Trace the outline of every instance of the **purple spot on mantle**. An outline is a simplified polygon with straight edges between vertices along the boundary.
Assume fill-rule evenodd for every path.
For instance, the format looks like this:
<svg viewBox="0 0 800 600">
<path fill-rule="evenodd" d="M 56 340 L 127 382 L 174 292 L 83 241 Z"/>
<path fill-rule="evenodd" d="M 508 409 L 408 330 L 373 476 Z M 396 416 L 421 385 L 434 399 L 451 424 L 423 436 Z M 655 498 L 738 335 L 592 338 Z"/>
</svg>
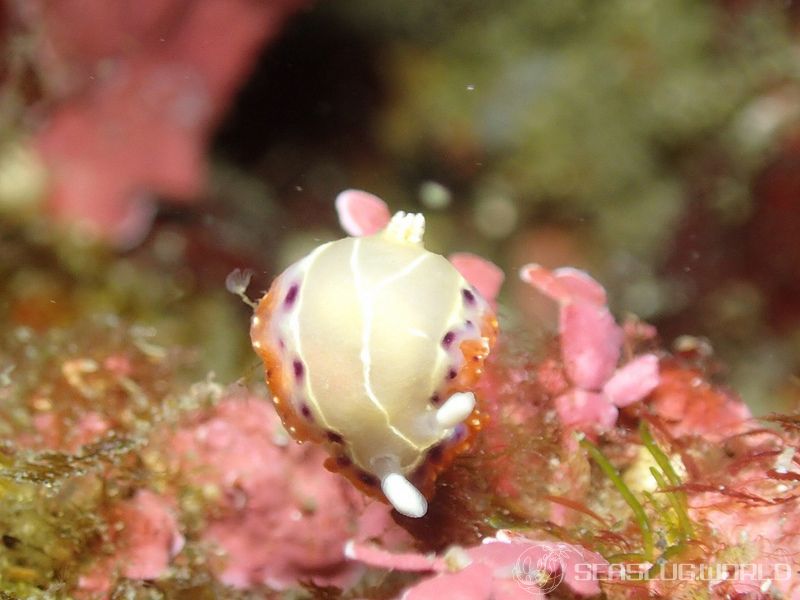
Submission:
<svg viewBox="0 0 800 600">
<path fill-rule="evenodd" d="M 457 376 L 457 372 L 455 369 L 451 369 L 448 371 L 447 378 L 451 380 L 456 378 L 455 377 Z"/>
<path fill-rule="evenodd" d="M 439 395 L 435 393 L 430 399 L 430 401 L 433 405 L 438 406 L 439 402 L 440 404 L 441 399 Z"/>
<path fill-rule="evenodd" d="M 451 331 L 448 331 L 444 336 L 442 340 L 442 344 L 445 348 L 449 348 L 450 346 L 453 342 L 455 338 L 455 333 Z"/>
<path fill-rule="evenodd" d="M 344 442 L 343 437 L 339 434 L 335 432 L 331 431 L 328 431 L 326 435 L 331 442 L 341 444 Z"/>
<path fill-rule="evenodd" d="M 365 485 L 376 487 L 380 483 L 376 476 L 363 472 L 358 475 L 358 477 Z"/>
<path fill-rule="evenodd" d="M 461 439 L 466 435 L 467 431 L 466 425 L 459 423 L 455 427 L 450 439 L 454 441 L 457 441 Z"/>
<path fill-rule="evenodd" d="M 304 368 L 303 363 L 299 360 L 295 360 L 293 363 L 294 374 L 297 379 L 301 379 L 304 374 Z"/>
<path fill-rule="evenodd" d="M 313 420 L 312 417 L 312 413 L 308 405 L 304 403 L 302 404 L 301 405 L 301 413 L 305 419 L 309 420 Z"/>
<path fill-rule="evenodd" d="M 299 284 L 295 284 L 290 287 L 288 292 L 285 297 L 284 302 L 285 306 L 290 307 L 295 301 L 297 297 L 299 290 Z"/>
<path fill-rule="evenodd" d="M 473 292 L 468 289 L 463 289 L 462 292 L 463 297 L 465 301 L 469 304 L 474 304 L 475 302 L 475 297 L 473 293 Z"/>
<path fill-rule="evenodd" d="M 432 448 L 431 449 L 428 454 L 428 459 L 434 461 L 432 462 L 437 462 L 442 459 L 443 453 L 443 449 L 441 445 L 437 445 Z"/>
</svg>

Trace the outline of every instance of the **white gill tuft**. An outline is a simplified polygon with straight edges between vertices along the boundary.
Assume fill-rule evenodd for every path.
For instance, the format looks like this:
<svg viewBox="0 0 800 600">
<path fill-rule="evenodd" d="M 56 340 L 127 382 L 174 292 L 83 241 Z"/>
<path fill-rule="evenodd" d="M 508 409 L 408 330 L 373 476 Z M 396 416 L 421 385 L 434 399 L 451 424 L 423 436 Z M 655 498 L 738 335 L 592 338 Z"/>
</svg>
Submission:
<svg viewBox="0 0 800 600">
<path fill-rule="evenodd" d="M 419 213 L 407 213 L 400 211 L 394 215 L 384 231 L 384 236 L 393 241 L 418 245 L 422 244 L 425 228 L 425 220 L 423 215 Z"/>
</svg>

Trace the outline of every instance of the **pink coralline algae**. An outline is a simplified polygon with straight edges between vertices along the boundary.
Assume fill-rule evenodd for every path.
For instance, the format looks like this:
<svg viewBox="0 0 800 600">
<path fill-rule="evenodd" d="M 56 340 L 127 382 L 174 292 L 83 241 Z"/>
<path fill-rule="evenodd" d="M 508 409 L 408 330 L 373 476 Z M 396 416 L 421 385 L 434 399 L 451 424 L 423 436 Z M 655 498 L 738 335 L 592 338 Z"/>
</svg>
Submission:
<svg viewBox="0 0 800 600">
<path fill-rule="evenodd" d="M 131 499 L 119 503 L 112 508 L 108 521 L 115 552 L 113 556 L 101 560 L 79 579 L 78 586 L 83 595 L 105 595 L 113 584 L 113 574 L 117 572 L 125 578 L 147 580 L 157 579 L 165 573 L 173 557 L 181 551 L 185 541 L 179 530 L 174 507 L 166 498 L 143 488 Z"/>
<path fill-rule="evenodd" d="M 606 294 L 602 286 L 584 272 L 569 268 L 549 270 L 531 263 L 520 270 L 521 279 L 559 303 L 559 326 L 561 358 L 566 376 L 566 389 L 560 391 L 554 403 L 562 424 L 579 430 L 601 432 L 613 426 L 617 422 L 618 409 L 642 400 L 659 384 L 659 361 L 657 355 L 649 353 L 634 357 L 619 367 L 625 337 L 623 328 L 617 325 L 606 304 Z"/>
<path fill-rule="evenodd" d="M 132 500 L 121 503 L 116 512 L 118 520 L 122 525 L 121 529 L 124 540 L 123 547 L 127 547 L 129 553 L 121 570 L 126 577 L 134 579 L 154 579 L 162 575 L 170 561 L 183 547 L 184 539 L 180 533 L 175 515 L 175 508 L 162 497 L 148 490 L 139 490 Z"/>
<path fill-rule="evenodd" d="M 154 212 L 156 195 L 183 202 L 195 198 L 202 189 L 205 166 L 204 156 L 206 139 L 252 63 L 262 43 L 276 35 L 286 17 L 305 2 L 301 0 L 254 2 L 243 0 L 148 0 L 119 2 L 62 0 L 51 2 L 30 2 L 21 17 L 43 28 L 44 36 L 36 58 L 48 77 L 47 86 L 53 106 L 34 142 L 49 170 L 52 185 L 46 205 L 51 216 L 122 247 L 135 243 L 148 231 Z"/>
<path fill-rule="evenodd" d="M 72 427 L 66 427 L 55 414 L 49 412 L 36 415 L 32 419 L 36 435 L 22 436 L 18 443 L 27 446 L 54 449 L 64 449 L 70 452 L 76 452 L 83 446 L 94 442 L 101 438 L 110 428 L 108 421 L 100 414 L 93 412 L 86 413 Z"/>
<path fill-rule="evenodd" d="M 296 444 L 283 429 L 272 406 L 246 393 L 232 393 L 210 411 L 197 413 L 169 440 L 167 450 L 185 484 L 198 489 L 213 490 L 214 505 L 201 536 L 203 541 L 222 553 L 222 561 L 216 570 L 221 581 L 235 587 L 244 588 L 262 584 L 278 589 L 296 585 L 298 581 L 312 581 L 319 585 L 347 586 L 358 577 L 361 569 L 345 560 L 343 549 L 348 538 L 366 535 L 392 543 L 405 538 L 405 534 L 390 522 L 388 507 L 366 501 L 347 481 L 323 468 L 325 452 L 312 444 Z"/>
<path fill-rule="evenodd" d="M 701 370 L 690 366 L 682 365 L 675 361 L 671 361 L 662 366 L 660 385 L 652 393 L 651 408 L 661 419 L 672 435 L 677 437 L 689 435 L 701 436 L 710 441 L 718 441 L 731 435 L 745 431 L 752 416 L 746 404 L 734 393 L 714 386 L 705 379 Z"/>
<path fill-rule="evenodd" d="M 337 196 L 335 204 L 340 223 L 344 231 L 352 236 L 365 236 L 375 234 L 384 228 L 389 222 L 391 218 L 391 213 L 386 203 L 378 197 L 370 193 L 360 190 L 350 189 L 342 192 Z"/>
<path fill-rule="evenodd" d="M 599 555 L 579 546 L 549 541 L 535 541 L 515 533 L 501 530 L 493 537 L 484 539 L 482 544 L 470 548 L 452 547 L 442 555 L 392 554 L 370 545 L 350 542 L 347 547 L 348 558 L 385 569 L 433 574 L 412 586 L 403 593 L 402 600 L 430 600 L 440 598 L 459 600 L 488 600 L 492 599 L 519 600 L 546 598 L 545 590 L 554 591 L 560 584 L 579 597 L 593 596 L 601 592 L 598 583 L 591 578 L 589 567 L 583 572 L 577 565 L 599 568 L 608 565 L 607 561 Z"/>
<path fill-rule="evenodd" d="M 716 595 L 723 597 L 769 598 L 774 597 L 800 599 L 800 561 L 800 522 L 796 504 L 800 497 L 800 461 L 797 456 L 797 436 L 790 431 L 786 432 L 729 421 L 733 432 L 724 439 L 719 438 L 720 427 L 708 428 L 709 434 L 704 433 L 695 452 L 683 457 L 689 470 L 695 472 L 682 487 L 688 492 L 688 512 L 697 528 L 704 532 L 708 550 L 706 563 L 714 567 L 710 584 Z M 746 568 L 732 569 L 730 564 L 746 564 Z M 723 412 L 710 415 L 711 420 L 722 418 Z M 684 436 L 683 441 L 697 433 L 696 429 Z"/>
<path fill-rule="evenodd" d="M 800 579 L 797 575 L 798 563 L 797 555 L 800 550 L 800 521 L 795 511 L 787 506 L 785 497 L 778 481 L 765 479 L 763 473 L 749 472 L 750 477 L 758 476 L 763 482 L 772 486 L 774 498 L 765 498 L 759 505 L 744 498 L 741 505 L 736 506 L 730 497 L 723 494 L 729 490 L 735 494 L 744 494 L 739 481 L 735 481 L 733 486 L 699 494 L 693 497 L 689 512 L 696 521 L 709 527 L 724 547 L 729 549 L 727 555 L 737 559 L 728 561 L 724 552 L 719 553 L 716 563 L 739 562 L 748 564 L 748 568 L 737 570 L 727 576 L 716 577 L 712 585 L 720 595 L 750 594 L 757 599 L 764 589 L 779 591 L 786 598 L 795 600 L 800 599 Z"/>
</svg>

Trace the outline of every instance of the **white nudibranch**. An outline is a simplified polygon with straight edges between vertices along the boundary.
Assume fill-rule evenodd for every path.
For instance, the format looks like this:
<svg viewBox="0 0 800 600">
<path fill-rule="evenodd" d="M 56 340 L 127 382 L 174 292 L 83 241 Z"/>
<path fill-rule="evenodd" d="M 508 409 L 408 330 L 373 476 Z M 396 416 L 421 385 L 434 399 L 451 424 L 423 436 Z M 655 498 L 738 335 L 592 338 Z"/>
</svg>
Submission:
<svg viewBox="0 0 800 600">
<path fill-rule="evenodd" d="M 426 494 L 430 493 L 434 479 L 454 455 L 463 450 L 481 422 L 473 389 L 496 335 L 497 322 L 489 305 L 444 257 L 427 251 L 422 244 L 425 223 L 423 215 L 398 212 L 383 231 L 368 237 L 342 239 L 321 245 L 280 275 L 258 305 L 250 328 L 254 348 L 264 361 L 273 401 L 288 431 L 298 440 L 324 443 L 333 456 L 326 465 L 348 477 L 365 492 L 384 498 L 400 513 L 419 518 L 427 512 Z"/>
</svg>

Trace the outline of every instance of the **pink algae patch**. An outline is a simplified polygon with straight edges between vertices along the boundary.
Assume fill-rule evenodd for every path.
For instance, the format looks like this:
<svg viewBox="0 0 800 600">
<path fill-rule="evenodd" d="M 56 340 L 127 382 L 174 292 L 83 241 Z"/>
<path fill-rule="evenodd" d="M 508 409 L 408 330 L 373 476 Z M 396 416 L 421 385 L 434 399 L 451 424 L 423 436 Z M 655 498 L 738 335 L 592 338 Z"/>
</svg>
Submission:
<svg viewBox="0 0 800 600">
<path fill-rule="evenodd" d="M 108 520 L 115 552 L 112 556 L 101 560 L 79 579 L 78 588 L 86 594 L 105 594 L 112 586 L 114 573 L 118 572 L 123 576 L 131 579 L 148 580 L 157 579 L 165 573 L 173 557 L 180 552 L 184 544 L 184 538 L 180 533 L 174 507 L 170 501 L 149 490 L 144 489 L 138 491 L 133 498 L 121 502 L 112 508 Z"/>
<path fill-rule="evenodd" d="M 33 416 L 32 422 L 35 433 L 21 436 L 16 442 L 24 446 L 63 450 L 69 452 L 78 452 L 82 446 L 96 442 L 112 429 L 111 425 L 104 416 L 96 412 L 88 412 L 78 418 L 76 422 L 70 425 L 66 423 L 57 415 L 52 412 L 43 412 Z"/>
<path fill-rule="evenodd" d="M 310 580 L 320 585 L 346 586 L 355 581 L 361 570 L 358 565 L 345 561 L 344 543 L 364 530 L 377 537 L 385 534 L 389 540 L 403 538 L 393 527 L 387 507 L 368 502 L 343 478 L 325 470 L 322 464 L 326 455 L 321 448 L 308 444 L 299 445 L 287 437 L 271 405 L 244 394 L 232 394 L 209 412 L 199 413 L 172 437 L 169 446 L 175 465 L 187 484 L 213 490 L 218 499 L 202 535 L 203 541 L 220 550 L 224 558 L 215 570 L 222 583 L 241 588 L 262 584 L 281 589 L 295 585 L 298 580 Z"/>
<path fill-rule="evenodd" d="M 662 367 L 659 384 L 653 392 L 651 406 L 667 427 L 672 436 L 699 435 L 710 441 L 717 441 L 746 429 L 747 422 L 752 416 L 748 407 L 736 395 L 712 385 L 699 370 L 668 363 Z"/>
<path fill-rule="evenodd" d="M 636 356 L 620 367 L 619 364 L 625 339 L 625 330 L 618 325 L 606 305 L 606 295 L 603 287 L 587 274 L 572 268 L 557 269 L 552 271 L 531 263 L 520 270 L 520 278 L 559 304 L 559 333 L 561 359 L 569 388 L 555 399 L 556 411 L 564 425 L 585 431 L 600 432 L 613 427 L 617 420 L 618 409 L 642 400 L 659 384 L 659 359 L 654 353 Z M 548 368 L 544 373 L 548 382 L 554 382 L 553 368 Z M 632 334 L 638 334 L 642 329 L 629 328 Z"/>
<path fill-rule="evenodd" d="M 620 358 L 623 335 L 607 308 L 580 302 L 565 304 L 560 310 L 560 323 L 562 354 L 566 371 L 575 385 L 587 390 L 599 390 L 612 375 Z"/>
<path fill-rule="evenodd" d="M 601 393 L 591 392 L 580 389 L 574 389 L 555 398 L 555 406 L 563 425 L 569 427 L 582 428 L 590 425 L 600 431 L 610 429 L 616 423 L 618 416 L 618 408 L 612 404 Z"/>
<path fill-rule="evenodd" d="M 601 556 L 582 547 L 558 542 L 530 540 L 521 535 L 501 530 L 496 536 L 484 539 L 482 544 L 468 548 L 452 547 L 442 555 L 392 554 L 368 545 L 352 543 L 348 545 L 348 554 L 351 558 L 379 568 L 418 572 L 432 572 L 433 576 L 424 579 L 407 589 L 403 596 L 404 600 L 424 600 L 438 598 L 451 598 L 467 600 L 488 600 L 496 598 L 515 600 L 545 597 L 544 587 L 549 584 L 554 589 L 562 584 L 576 596 L 591 596 L 601 592 L 597 580 L 584 581 L 577 569 L 577 564 L 592 564 L 600 567 L 609 564 Z M 554 578 L 548 581 L 548 575 Z"/>
<path fill-rule="evenodd" d="M 244 0 L 180 2 L 173 0 L 150 0 L 86 3 L 79 0 L 32 0 L 23 12 L 33 30 L 44 32 L 35 54 L 38 69 L 48 73 L 48 106 L 52 106 L 33 144 L 49 170 L 51 187 L 45 204 L 49 216 L 116 246 L 127 247 L 142 241 L 155 215 L 157 195 L 181 202 L 196 200 L 205 185 L 207 139 L 251 66 L 262 44 L 277 34 L 286 16 L 304 4 L 304 0 L 279 0 L 261 3 Z"/>
<path fill-rule="evenodd" d="M 520 271 L 520 276 L 522 280 L 557 302 L 565 302 L 581 301 L 599 307 L 605 307 L 607 300 L 605 289 L 596 281 L 583 271 L 570 267 L 563 267 L 552 271 L 537 264 L 530 264 L 523 267 Z"/>
<path fill-rule="evenodd" d="M 391 219 L 391 214 L 388 207 L 384 201 L 376 196 L 365 191 L 350 189 L 342 192 L 337 196 L 335 204 L 340 224 L 343 230 L 349 235 L 357 237 L 372 235 L 384 229 Z"/>
<path fill-rule="evenodd" d="M 659 359 L 653 354 L 645 354 L 635 358 L 616 371 L 612 377 L 604 385 L 603 392 L 612 403 L 619 407 L 624 407 L 646 396 L 658 386 L 660 380 L 659 375 Z"/>
<path fill-rule="evenodd" d="M 161 575 L 167 567 L 171 558 L 179 552 L 183 546 L 185 540 L 178 530 L 178 524 L 173 513 L 174 509 L 166 499 L 148 490 L 139 490 L 132 500 L 123 503 L 117 508 L 116 515 L 122 525 L 122 533 L 125 562 L 122 571 L 126 577 L 134 579 L 154 579 Z"/>
</svg>

